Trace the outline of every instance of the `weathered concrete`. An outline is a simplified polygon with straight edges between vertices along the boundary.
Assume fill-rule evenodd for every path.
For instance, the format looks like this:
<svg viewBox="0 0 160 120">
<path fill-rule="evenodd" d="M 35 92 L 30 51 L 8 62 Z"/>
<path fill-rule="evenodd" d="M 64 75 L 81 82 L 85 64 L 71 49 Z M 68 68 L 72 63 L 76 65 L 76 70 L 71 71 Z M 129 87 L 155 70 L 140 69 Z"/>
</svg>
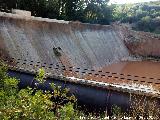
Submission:
<svg viewBox="0 0 160 120">
<path fill-rule="evenodd" d="M 12 13 L 15 14 L 20 15 L 26 17 L 31 17 L 31 12 L 30 11 L 20 10 L 16 9 L 12 9 Z"/>
<path fill-rule="evenodd" d="M 133 84 L 142 85 L 153 85 L 154 87 L 159 89 L 160 83 L 160 79 L 158 75 L 154 76 L 154 77 L 150 75 L 150 71 L 146 70 L 152 67 L 150 63 L 145 64 L 149 68 L 141 67 L 145 69 L 141 69 L 138 67 L 143 63 L 140 63 L 136 66 L 131 68 L 135 69 L 140 69 L 140 74 L 135 72 L 129 73 L 125 72 L 130 69 L 130 66 L 128 67 L 121 65 L 121 61 L 133 61 L 137 60 L 132 56 L 136 55 L 147 56 L 160 56 L 160 37 L 153 34 L 143 32 L 139 32 L 133 31 L 128 28 L 124 26 L 118 25 L 105 26 L 99 25 L 84 24 L 79 22 L 73 22 L 43 18 L 34 17 L 32 16 L 28 17 L 21 15 L 17 14 L 5 13 L 0 13 L 0 57 L 8 57 L 7 59 L 15 58 L 11 64 L 15 65 L 19 68 L 23 68 L 32 72 L 33 69 L 37 70 L 41 67 L 45 68 L 46 72 L 56 75 L 62 75 L 70 77 L 74 76 L 74 77 L 91 80 L 98 81 L 109 84 L 123 84 L 133 86 Z M 111 65 L 109 64 L 114 64 L 110 66 L 116 69 L 116 71 L 113 71 L 106 66 Z M 143 71 L 147 71 L 145 75 L 140 75 Z M 127 68 L 123 74 L 122 68 Z M 159 72 L 157 68 L 155 72 Z M 141 77 L 133 77 L 137 75 Z M 157 62 L 152 64 L 157 65 Z M 142 58 L 138 58 L 139 61 Z M 117 72 L 118 69 L 121 72 Z M 55 68 L 54 66 L 58 64 Z"/>
<path fill-rule="evenodd" d="M 0 13 L 0 39 L 1 45 L 1 50 L 6 51 L 9 55 L 11 57 L 37 61 L 49 63 L 55 63 L 53 64 L 59 63 L 70 66 L 75 66 L 83 68 L 99 68 L 115 62 L 121 61 L 123 59 L 128 59 L 129 53 L 123 41 L 123 35 L 120 30 L 113 26 L 92 25 L 88 24 L 84 24 L 77 22 L 72 22 L 53 20 L 41 18 L 29 17 L 24 17 L 17 14 Z M 56 53 L 60 53 L 60 55 L 56 55 Z"/>
</svg>

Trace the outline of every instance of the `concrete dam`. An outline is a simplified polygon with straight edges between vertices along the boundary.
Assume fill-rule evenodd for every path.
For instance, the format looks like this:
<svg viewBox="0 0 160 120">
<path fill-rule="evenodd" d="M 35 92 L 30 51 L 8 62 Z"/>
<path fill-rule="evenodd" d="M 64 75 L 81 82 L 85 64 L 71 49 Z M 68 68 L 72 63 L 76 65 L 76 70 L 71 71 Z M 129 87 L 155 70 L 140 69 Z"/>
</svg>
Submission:
<svg viewBox="0 0 160 120">
<path fill-rule="evenodd" d="M 20 14 L 4 13 L 0 12 L 0 57 L 10 66 L 11 70 L 9 73 L 14 76 L 19 76 L 18 70 L 25 76 L 21 76 L 23 83 L 24 82 L 26 74 L 31 74 L 36 73 L 37 70 L 42 67 L 44 68 L 49 78 L 65 76 L 68 80 L 70 82 L 74 84 L 78 84 L 90 86 L 97 89 L 97 87 L 113 91 L 111 93 L 114 97 L 109 101 L 107 103 L 112 102 L 109 104 L 117 104 L 121 106 L 125 105 L 124 101 L 130 99 L 125 95 L 131 92 L 135 94 L 160 97 L 159 87 L 160 89 L 160 80 L 159 59 L 154 60 L 150 60 L 150 56 L 156 58 L 160 57 L 160 36 L 149 33 L 134 31 L 125 26 L 116 24 L 110 25 L 95 25 L 84 23 L 67 21 L 44 18 L 30 16 L 30 14 Z M 106 98 L 107 98 L 110 93 L 97 92 L 99 90 L 84 89 L 81 87 L 76 88 L 73 84 L 70 87 L 72 93 L 74 93 L 84 104 L 88 104 L 88 100 L 94 100 L 93 104 L 95 105 L 106 106 Z M 117 96 L 122 99 L 117 103 Z M 85 94 L 86 90 L 91 92 Z M 81 92 L 74 92 L 78 89 Z M 82 100 L 82 96 L 87 99 Z M 118 90 L 118 93 L 113 92 Z M 101 97 L 101 99 L 97 99 Z"/>
<path fill-rule="evenodd" d="M 123 36 L 120 30 L 113 26 L 92 25 L 79 23 L 74 22 L 60 21 L 30 17 L 31 18 L 21 18 L 17 16 L 13 15 L 9 16 L 1 13 L 0 25 L 0 29 L 1 51 L 5 51 L 11 57 L 19 58 L 24 59 L 56 64 L 59 63 L 70 66 L 74 66 L 82 68 L 94 68 L 96 69 L 107 65 L 116 62 L 120 61 L 123 59 L 128 59 L 129 55 L 127 48 L 124 44 L 123 40 Z M 55 56 L 55 51 L 59 52 L 61 56 Z"/>
</svg>

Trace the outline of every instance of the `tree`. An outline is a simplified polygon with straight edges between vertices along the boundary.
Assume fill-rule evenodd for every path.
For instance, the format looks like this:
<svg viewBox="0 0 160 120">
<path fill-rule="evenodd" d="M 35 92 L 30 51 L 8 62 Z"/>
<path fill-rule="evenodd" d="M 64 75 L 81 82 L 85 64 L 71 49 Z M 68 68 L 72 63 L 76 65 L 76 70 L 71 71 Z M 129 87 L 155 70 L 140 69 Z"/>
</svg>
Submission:
<svg viewBox="0 0 160 120">
<path fill-rule="evenodd" d="M 143 3 L 139 4 L 135 4 L 117 5 L 113 5 L 111 6 L 113 11 L 112 15 L 113 17 L 113 21 L 119 21 L 123 23 L 131 23 L 136 27 L 133 27 L 133 29 L 138 30 L 150 32 L 160 33 L 156 31 L 159 31 L 159 24 L 156 19 L 160 16 L 160 3 L 158 0 L 157 2 Z"/>
<path fill-rule="evenodd" d="M 4 12 L 8 11 L 7 12 L 11 10 L 12 8 L 16 8 L 17 6 L 17 0 L 0 0 L 0 10 L 2 11 L 6 11 Z"/>
<path fill-rule="evenodd" d="M 85 18 L 84 18 L 86 22 L 93 23 L 108 24 L 109 24 L 110 18 L 111 18 L 110 15 L 111 17 L 111 12 L 108 6 L 107 7 L 108 0 L 89 0 L 91 1 L 87 1 L 86 4 L 87 7 L 85 8 L 84 13 Z"/>
<path fill-rule="evenodd" d="M 11 0 L 5 1 L 7 0 L 1 0 L 0 3 L 0 9 L 1 11 L 5 11 L 9 10 L 9 11 L 13 8 L 14 8 L 31 11 L 32 15 L 41 17 L 58 19 L 71 20 L 76 21 L 76 20 L 84 22 L 96 23 L 105 24 L 109 24 L 111 13 L 109 7 L 107 6 L 108 0 Z"/>
</svg>

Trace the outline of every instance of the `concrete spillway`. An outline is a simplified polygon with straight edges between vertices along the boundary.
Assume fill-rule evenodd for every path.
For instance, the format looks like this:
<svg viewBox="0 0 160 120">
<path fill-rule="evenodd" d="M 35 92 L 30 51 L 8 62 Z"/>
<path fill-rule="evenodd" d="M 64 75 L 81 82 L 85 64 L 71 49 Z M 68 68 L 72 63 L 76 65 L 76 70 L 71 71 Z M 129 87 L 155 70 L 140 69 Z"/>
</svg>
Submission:
<svg viewBox="0 0 160 120">
<path fill-rule="evenodd" d="M 145 74 L 136 73 L 133 69 L 138 69 L 142 73 L 151 67 L 155 69 L 154 65 L 157 65 L 157 63 L 146 62 L 144 66 L 150 66 L 139 69 L 140 63 L 134 65 L 121 62 L 125 60 L 129 61 L 136 60 L 133 56 L 160 56 L 159 37 L 146 34 L 145 35 L 128 29 L 126 27 L 114 25 L 108 26 L 84 24 L 79 22 L 75 22 L 52 20 L 45 18 L 40 18 L 29 16 L 23 16 L 16 14 L 4 13 L 0 13 L 0 57 L 10 65 L 14 69 L 10 72 L 15 76 L 22 76 L 21 79 L 25 84 L 32 81 L 27 81 L 25 77 L 26 75 L 26 71 L 29 71 L 28 77 L 32 76 L 30 73 L 43 67 L 49 75 L 54 76 L 61 75 L 71 80 L 65 85 L 70 87 L 72 92 L 76 94 L 82 103 L 88 104 L 87 99 L 92 100 L 91 106 L 98 105 L 105 109 L 106 105 L 110 102 L 111 105 L 115 104 L 123 106 L 125 103 L 128 107 L 128 101 L 129 98 L 128 93 L 132 93 L 159 97 L 160 80 L 157 66 L 155 71 L 158 75 L 148 74 L 146 71 Z M 108 95 L 108 90 L 112 91 L 114 97 L 109 98 L 112 100 L 107 103 L 106 99 Z M 121 102 L 115 101 L 122 96 Z M 105 88 L 103 92 L 96 88 Z M 81 89 L 83 84 L 88 89 Z M 77 88 L 80 92 L 76 93 Z M 98 96 L 103 98 L 97 99 Z M 153 38 L 153 42 L 149 39 Z M 155 44 L 157 48 L 153 48 Z M 97 96 L 93 96 L 95 92 Z M 137 60 L 142 60 L 141 57 Z M 74 85 L 69 86 L 74 82 Z M 18 72 L 16 71 L 24 71 L 22 72 Z M 86 94 L 85 91 L 89 91 Z M 86 99 L 82 99 L 84 96 Z M 114 65 L 109 66 L 110 64 Z"/>
<path fill-rule="evenodd" d="M 8 53 L 9 56 L 12 57 L 43 62 L 56 64 L 57 63 L 61 63 L 65 65 L 74 66 L 84 68 L 98 68 L 112 63 L 117 62 L 129 57 L 129 53 L 123 41 L 123 37 L 120 30 L 113 26 L 92 25 L 73 22 L 60 21 L 30 17 L 28 18 L 21 18 L 20 16 L 12 14 L 6 14 L 0 13 L 0 39 L 1 45 L 0 49 L 4 53 Z M 54 50 L 57 50 L 61 54 L 59 57 L 55 55 Z"/>
</svg>

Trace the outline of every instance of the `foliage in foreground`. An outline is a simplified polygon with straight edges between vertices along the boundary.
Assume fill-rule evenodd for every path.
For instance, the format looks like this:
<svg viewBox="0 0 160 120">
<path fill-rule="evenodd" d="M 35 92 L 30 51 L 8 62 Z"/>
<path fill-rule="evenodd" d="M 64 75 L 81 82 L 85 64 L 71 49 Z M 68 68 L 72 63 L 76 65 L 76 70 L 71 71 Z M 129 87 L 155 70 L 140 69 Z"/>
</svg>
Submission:
<svg viewBox="0 0 160 120">
<path fill-rule="evenodd" d="M 18 87 L 18 80 L 14 78 L 10 77 L 6 74 L 7 68 L 4 64 L 0 62 L 0 120 L 17 120 L 21 119 L 24 120 L 78 120 L 82 119 L 86 120 L 95 119 L 99 120 L 108 119 L 109 117 L 97 117 L 97 116 L 90 114 L 88 116 L 86 115 L 82 112 L 78 110 L 74 107 L 76 100 L 74 96 L 69 96 L 67 95 L 69 91 L 70 90 L 65 89 L 63 90 L 59 87 L 57 87 L 53 84 L 51 84 L 54 90 L 53 93 L 48 92 L 29 88 L 19 90 Z M 140 119 L 140 117 L 142 117 L 151 120 L 149 119 L 159 120 L 160 118 L 160 108 L 157 108 L 157 104 L 154 100 L 154 99 L 147 100 L 145 96 L 143 97 L 138 98 L 134 96 L 132 96 L 133 98 L 131 99 L 132 103 L 132 107 L 131 105 L 132 110 L 128 113 L 123 113 L 120 107 L 119 107 L 115 105 L 112 107 L 112 111 L 113 115 L 111 116 L 110 117 L 110 119 L 125 119 L 125 117 L 130 117 L 131 120 Z M 44 82 L 45 74 L 44 70 L 40 68 L 38 75 L 34 78 L 39 81 L 39 84 L 42 84 Z M 107 114 L 103 116 L 108 116 L 106 111 L 106 113 Z"/>
<path fill-rule="evenodd" d="M 0 119 L 3 120 L 9 120 L 7 119 L 14 120 L 20 120 L 18 119 L 27 120 L 25 119 L 34 120 L 57 120 L 55 119 L 62 120 L 70 120 L 71 118 L 78 119 L 77 115 L 78 113 L 73 109 L 74 104 L 69 101 L 73 101 L 76 99 L 72 96 L 68 97 L 69 96 L 66 96 L 68 91 L 66 90 L 60 91 L 60 89 L 59 88 L 55 88 L 55 90 L 52 94 L 48 92 L 44 93 L 43 91 L 29 88 L 19 90 L 17 86 L 18 84 L 18 80 L 14 78 L 9 77 L 6 73 L 7 69 L 8 68 L 0 63 Z M 41 69 L 39 73 L 36 78 L 41 81 L 39 82 L 43 82 L 42 80 L 44 77 L 44 71 Z M 60 98 L 67 99 L 67 102 L 62 106 L 60 102 L 64 100 L 58 101 L 55 100 Z M 54 84 L 51 86 L 55 87 Z"/>
</svg>

